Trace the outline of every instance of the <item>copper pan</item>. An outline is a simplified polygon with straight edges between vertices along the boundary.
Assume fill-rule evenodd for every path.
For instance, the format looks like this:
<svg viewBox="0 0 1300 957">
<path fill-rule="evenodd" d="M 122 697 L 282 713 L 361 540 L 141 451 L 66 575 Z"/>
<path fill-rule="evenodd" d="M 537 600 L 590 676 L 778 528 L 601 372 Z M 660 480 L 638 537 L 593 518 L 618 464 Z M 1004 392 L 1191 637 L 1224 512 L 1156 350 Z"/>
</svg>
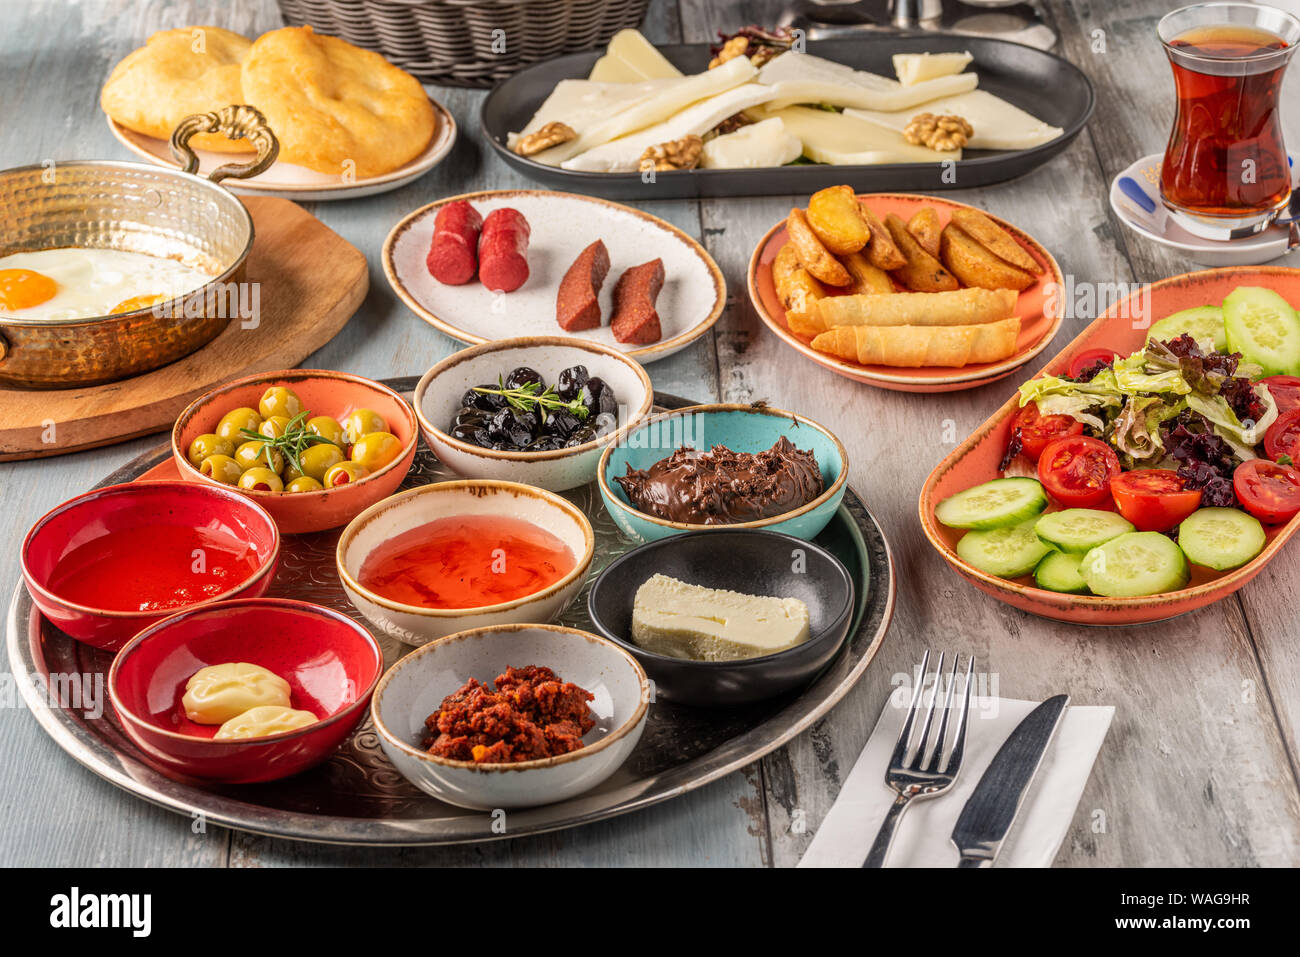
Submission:
<svg viewBox="0 0 1300 957">
<path fill-rule="evenodd" d="M 179 260 L 210 274 L 213 280 L 183 297 L 136 311 L 108 316 L 37 322 L 0 317 L 0 387 L 55 389 L 101 384 L 144 373 L 189 355 L 215 338 L 239 312 L 237 304 L 254 235 L 252 218 L 240 200 L 217 183 L 227 177 L 246 178 L 264 171 L 276 158 L 279 146 L 259 111 L 247 106 L 234 106 L 186 118 L 172 135 L 172 151 L 185 162 L 184 170 L 170 170 L 136 163 L 109 161 L 52 162 L 0 171 L 0 255 L 64 247 L 117 249 Z M 187 142 L 194 133 L 219 131 L 233 138 L 246 137 L 258 150 L 254 162 L 221 166 L 207 180 L 194 174 L 199 162 Z M 256 301 L 245 292 L 243 302 Z"/>
</svg>

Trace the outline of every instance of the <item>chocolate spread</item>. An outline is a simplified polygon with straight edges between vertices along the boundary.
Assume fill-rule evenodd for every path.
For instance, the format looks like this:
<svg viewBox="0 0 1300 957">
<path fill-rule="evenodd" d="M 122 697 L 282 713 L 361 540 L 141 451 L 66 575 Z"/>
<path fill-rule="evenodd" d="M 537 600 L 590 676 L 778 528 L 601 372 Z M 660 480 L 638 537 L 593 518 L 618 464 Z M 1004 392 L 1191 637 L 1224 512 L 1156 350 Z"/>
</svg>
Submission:
<svg viewBox="0 0 1300 957">
<path fill-rule="evenodd" d="M 704 453 L 690 448 L 678 448 L 672 455 L 641 471 L 628 466 L 626 477 L 615 477 L 630 501 L 638 510 L 669 521 L 709 525 L 738 524 L 782 514 L 796 509 L 820 496 L 825 486 L 813 452 L 798 450 L 784 435 L 768 450 L 757 453 L 739 453 L 719 445 Z"/>
</svg>

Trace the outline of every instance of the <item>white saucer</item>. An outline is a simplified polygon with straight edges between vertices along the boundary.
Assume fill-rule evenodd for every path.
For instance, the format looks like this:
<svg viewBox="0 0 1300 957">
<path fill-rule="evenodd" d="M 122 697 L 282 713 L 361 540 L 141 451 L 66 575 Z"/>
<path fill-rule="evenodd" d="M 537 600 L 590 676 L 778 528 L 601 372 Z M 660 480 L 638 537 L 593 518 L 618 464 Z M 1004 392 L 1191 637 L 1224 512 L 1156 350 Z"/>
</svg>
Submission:
<svg viewBox="0 0 1300 957">
<path fill-rule="evenodd" d="M 1112 181 L 1109 192 L 1110 204 L 1116 215 L 1127 227 L 1155 243 L 1175 250 L 1195 262 L 1214 267 L 1257 265 L 1271 262 L 1287 254 L 1288 227 L 1272 226 L 1252 236 L 1229 241 L 1215 241 L 1196 236 L 1181 227 L 1169 216 L 1163 216 L 1163 228 L 1158 229 L 1149 222 L 1139 218 L 1141 209 L 1119 189 L 1119 180 L 1125 176 L 1133 177 L 1158 203 L 1159 178 L 1163 155 L 1158 153 L 1144 157 L 1119 173 Z M 1300 188 L 1296 180 L 1300 165 L 1300 155 L 1293 154 L 1293 187 Z"/>
<path fill-rule="evenodd" d="M 437 121 L 434 135 L 424 151 L 402 167 L 382 175 L 346 182 L 338 177 L 279 160 L 262 174 L 248 179 L 226 178 L 221 184 L 238 193 L 277 196 L 298 201 L 322 201 L 352 199 L 390 191 L 405 185 L 425 174 L 445 158 L 451 150 L 457 138 L 457 126 L 452 113 L 431 98 Z M 172 157 L 169 143 L 125 128 L 106 116 L 112 133 L 125 147 L 148 162 L 165 167 L 176 168 L 181 165 Z M 253 154 L 222 153 L 196 149 L 200 162 L 199 173 L 204 176 L 223 164 L 251 161 Z"/>
</svg>

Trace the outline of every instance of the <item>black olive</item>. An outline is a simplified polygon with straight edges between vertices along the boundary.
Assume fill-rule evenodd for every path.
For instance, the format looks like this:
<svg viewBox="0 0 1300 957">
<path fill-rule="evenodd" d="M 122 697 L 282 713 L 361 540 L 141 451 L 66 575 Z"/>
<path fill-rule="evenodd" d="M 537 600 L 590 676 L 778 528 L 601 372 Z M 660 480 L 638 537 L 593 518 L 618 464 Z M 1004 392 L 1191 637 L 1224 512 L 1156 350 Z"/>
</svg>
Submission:
<svg viewBox="0 0 1300 957">
<path fill-rule="evenodd" d="M 516 446 L 525 446 L 534 439 L 538 426 L 538 418 L 534 412 L 522 412 L 508 407 L 499 411 L 492 417 L 489 427 L 489 431 L 494 441 L 509 443 Z"/>
<path fill-rule="evenodd" d="M 559 397 L 565 401 L 571 401 L 579 396 L 582 388 L 590 378 L 587 368 L 583 365 L 575 365 L 561 371 L 556 382 L 556 390 Z"/>
<path fill-rule="evenodd" d="M 485 427 L 489 417 L 484 410 L 469 406 L 459 409 L 452 421 L 453 427 L 464 425 L 476 425 L 481 427 Z"/>
<path fill-rule="evenodd" d="M 603 436 L 613 431 L 617 428 L 617 420 L 616 416 L 610 413 L 601 413 L 595 417 L 592 427 L 595 429 L 595 433 L 597 437 Z"/>
<path fill-rule="evenodd" d="M 595 413 L 604 413 L 615 414 L 617 410 L 617 398 L 612 388 L 602 379 L 598 377 L 591 377 L 586 384 L 586 388 L 592 395 L 594 402 L 589 408 Z"/>
<path fill-rule="evenodd" d="M 565 447 L 568 448 L 588 443 L 595 440 L 597 437 L 595 430 L 590 426 L 584 425 L 573 432 L 565 442 Z"/>
<path fill-rule="evenodd" d="M 462 396 L 461 402 L 462 406 L 477 408 L 489 412 L 505 407 L 506 400 L 500 395 L 475 391 L 480 388 L 495 389 L 500 388 L 496 385 L 488 383 L 469 390 Z"/>
<path fill-rule="evenodd" d="M 490 441 L 487 430 L 480 425 L 457 425 L 450 430 L 450 435 L 455 439 L 481 446 Z"/>
<path fill-rule="evenodd" d="M 544 391 L 545 383 L 540 373 L 530 367 L 520 366 L 511 371 L 504 381 L 506 389 L 518 389 L 530 383 L 537 383 L 537 393 Z"/>
<path fill-rule="evenodd" d="M 550 433 L 561 436 L 567 436 L 580 426 L 581 421 L 576 415 L 562 410 L 551 413 L 548 417 L 546 427 Z"/>
</svg>

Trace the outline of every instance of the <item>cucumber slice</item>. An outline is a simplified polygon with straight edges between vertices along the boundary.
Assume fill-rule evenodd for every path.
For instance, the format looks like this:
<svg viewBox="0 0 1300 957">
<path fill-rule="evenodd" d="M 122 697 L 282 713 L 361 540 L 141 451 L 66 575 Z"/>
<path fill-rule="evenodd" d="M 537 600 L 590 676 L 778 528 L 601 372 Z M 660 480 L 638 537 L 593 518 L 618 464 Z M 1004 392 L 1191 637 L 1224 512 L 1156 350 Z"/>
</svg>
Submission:
<svg viewBox="0 0 1300 957">
<path fill-rule="evenodd" d="M 1257 287 L 1238 287 L 1224 299 L 1223 306 L 1227 338 L 1230 349 L 1242 353 L 1243 357 L 1263 367 L 1263 375 L 1293 374 L 1300 370 L 1300 319 L 1293 308 L 1274 290 Z"/>
<path fill-rule="evenodd" d="M 1130 597 L 1152 595 L 1182 589 L 1189 580 L 1188 564 L 1183 552 L 1171 539 L 1158 532 L 1130 532 L 1119 536 L 1087 552 L 1081 560 L 1080 572 L 1089 589 L 1095 594 L 1110 597 Z"/>
<path fill-rule="evenodd" d="M 958 543 L 957 552 L 960 557 L 974 567 L 989 574 L 1005 578 L 1014 578 L 1029 574 L 1051 549 L 1034 534 L 1034 520 L 1015 525 L 967 532 Z"/>
<path fill-rule="evenodd" d="M 1122 534 L 1134 531 L 1136 527 L 1115 512 L 1083 508 L 1072 508 L 1040 516 L 1035 526 L 1036 534 L 1047 543 L 1063 551 L 1081 554 Z"/>
<path fill-rule="evenodd" d="M 1227 350 L 1228 342 L 1224 321 L 1223 307 L 1211 305 L 1191 308 L 1172 314 L 1152 324 L 1146 340 L 1169 341 L 1184 333 L 1190 334 L 1205 351 L 1211 348 L 1215 351 L 1223 352 Z"/>
<path fill-rule="evenodd" d="M 1249 514 L 1234 508 L 1208 507 L 1199 509 L 1182 522 L 1178 531 L 1179 544 L 1188 559 L 1193 563 L 1217 570 L 1225 570 L 1239 567 L 1254 558 L 1264 547 L 1266 540 L 1265 532 L 1260 522 Z"/>
<path fill-rule="evenodd" d="M 1072 593 L 1083 593 L 1088 591 L 1088 587 L 1080 572 L 1081 555 L 1052 551 L 1040 561 L 1034 572 L 1036 583 L 1041 588 L 1057 592 Z"/>
<path fill-rule="evenodd" d="M 1048 506 L 1047 496 L 1037 479 L 1022 477 L 996 479 L 955 494 L 940 502 L 935 511 L 936 518 L 944 525 L 954 528 L 987 529 L 1014 525 L 1039 514 Z"/>
</svg>

